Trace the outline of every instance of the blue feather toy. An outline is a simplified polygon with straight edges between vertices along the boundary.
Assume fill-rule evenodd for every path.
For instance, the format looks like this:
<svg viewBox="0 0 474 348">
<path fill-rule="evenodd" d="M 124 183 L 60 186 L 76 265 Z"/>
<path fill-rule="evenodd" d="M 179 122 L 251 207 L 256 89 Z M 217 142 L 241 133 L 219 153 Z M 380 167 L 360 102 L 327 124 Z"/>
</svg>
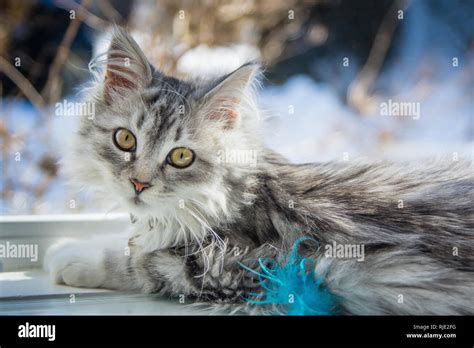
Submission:
<svg viewBox="0 0 474 348">
<path fill-rule="evenodd" d="M 316 264 L 314 259 L 301 257 L 297 251 L 301 242 L 309 240 L 318 243 L 314 238 L 305 237 L 301 237 L 294 244 L 291 252 L 287 259 L 280 262 L 280 263 L 273 259 L 261 258 L 258 261 L 261 271 L 259 272 L 241 264 L 242 267 L 258 276 L 263 292 L 259 294 L 251 293 L 252 298 L 244 298 L 250 303 L 260 305 L 269 305 L 267 304 L 279 305 L 287 310 L 287 315 L 331 315 L 336 313 L 337 309 L 336 298 L 330 293 L 328 289 L 322 286 L 323 281 L 316 276 L 315 269 Z"/>
</svg>

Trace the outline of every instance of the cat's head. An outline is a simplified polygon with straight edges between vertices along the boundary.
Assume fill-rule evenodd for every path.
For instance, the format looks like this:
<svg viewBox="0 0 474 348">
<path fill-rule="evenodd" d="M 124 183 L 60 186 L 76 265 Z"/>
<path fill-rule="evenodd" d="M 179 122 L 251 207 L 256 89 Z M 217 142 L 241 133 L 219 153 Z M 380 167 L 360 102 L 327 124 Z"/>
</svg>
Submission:
<svg viewBox="0 0 474 348">
<path fill-rule="evenodd" d="M 103 61 L 104 73 L 92 91 L 92 99 L 95 106 L 95 118 L 83 118 L 75 145 L 75 174 L 86 186 L 93 186 L 108 194 L 111 199 L 119 203 L 134 215 L 168 218 L 190 209 L 196 214 L 216 215 L 229 214 L 237 202 L 249 200 L 244 188 L 252 183 L 250 173 L 255 171 L 255 161 L 259 145 L 258 138 L 253 133 L 258 114 L 252 90 L 254 81 L 259 72 L 258 64 L 248 63 L 229 74 L 213 80 L 184 81 L 165 75 L 152 66 L 131 36 L 121 29 L 117 29 L 112 38 L 109 51 Z"/>
</svg>

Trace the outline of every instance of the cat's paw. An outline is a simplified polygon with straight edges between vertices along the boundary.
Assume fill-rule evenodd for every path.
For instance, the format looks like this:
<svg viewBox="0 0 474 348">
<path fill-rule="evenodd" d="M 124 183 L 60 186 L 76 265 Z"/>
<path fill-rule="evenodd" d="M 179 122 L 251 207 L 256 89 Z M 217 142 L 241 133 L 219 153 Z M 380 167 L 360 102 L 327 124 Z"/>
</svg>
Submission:
<svg viewBox="0 0 474 348">
<path fill-rule="evenodd" d="M 97 288 L 102 286 L 105 280 L 106 274 L 103 261 L 105 254 L 103 249 L 98 249 L 93 245 L 84 241 L 70 240 L 64 240 L 51 246 L 47 251 L 45 257 L 44 266 L 45 270 L 49 273 L 54 282 L 58 284 L 64 284 L 77 287 Z"/>
</svg>

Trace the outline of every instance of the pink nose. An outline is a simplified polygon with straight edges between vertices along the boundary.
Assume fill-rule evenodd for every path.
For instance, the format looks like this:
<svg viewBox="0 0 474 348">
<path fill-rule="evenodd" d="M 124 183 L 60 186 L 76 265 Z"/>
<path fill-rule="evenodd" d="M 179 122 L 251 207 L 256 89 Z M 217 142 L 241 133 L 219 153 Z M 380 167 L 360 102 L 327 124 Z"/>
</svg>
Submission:
<svg viewBox="0 0 474 348">
<path fill-rule="evenodd" d="M 151 187 L 152 186 L 148 183 L 144 183 L 137 180 L 138 179 L 131 178 L 130 180 L 132 184 L 137 195 L 141 193 L 141 192 L 147 188 Z"/>
</svg>

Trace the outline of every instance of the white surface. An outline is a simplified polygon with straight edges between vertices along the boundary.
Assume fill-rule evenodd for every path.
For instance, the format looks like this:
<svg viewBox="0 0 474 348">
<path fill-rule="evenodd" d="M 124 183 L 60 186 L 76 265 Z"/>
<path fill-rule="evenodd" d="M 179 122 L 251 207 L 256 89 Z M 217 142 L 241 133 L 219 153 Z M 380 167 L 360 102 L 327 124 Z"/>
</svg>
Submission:
<svg viewBox="0 0 474 348">
<path fill-rule="evenodd" d="M 43 215 L 24 215 L 0 216 L 0 244 L 25 244 L 38 246 L 38 257 L 37 261 L 33 261 L 29 258 L 0 258 L 0 271 L 22 271 L 41 268 L 44 255 L 48 247 L 60 239 L 65 238 L 85 239 L 90 238 L 96 235 L 113 234 L 119 235 L 127 232 L 131 225 L 129 214 L 65 214 Z"/>
<path fill-rule="evenodd" d="M 6 272 L 0 273 L 0 299 L 7 297 L 21 297 L 32 296 L 55 295 L 66 295 L 82 293 L 96 293 L 105 292 L 108 290 L 77 288 L 54 284 L 45 272 L 41 270 L 32 270 L 34 271 L 18 272 Z"/>
<path fill-rule="evenodd" d="M 87 222 L 94 221 L 92 222 L 103 221 L 111 221 L 118 220 L 128 222 L 130 219 L 129 215 L 125 213 L 110 213 L 106 214 L 98 213 L 94 214 L 88 213 L 83 214 L 54 214 L 32 215 L 14 215 L 0 216 L 0 223 L 11 223 L 34 222 L 38 223 L 41 222 Z"/>
<path fill-rule="evenodd" d="M 0 273 L 0 315 L 198 315 L 207 314 L 206 310 L 179 303 L 178 299 L 167 299 L 154 295 L 134 294 L 95 289 L 85 289 L 53 284 L 45 272 L 39 270 L 28 272 L 8 272 Z"/>
</svg>

